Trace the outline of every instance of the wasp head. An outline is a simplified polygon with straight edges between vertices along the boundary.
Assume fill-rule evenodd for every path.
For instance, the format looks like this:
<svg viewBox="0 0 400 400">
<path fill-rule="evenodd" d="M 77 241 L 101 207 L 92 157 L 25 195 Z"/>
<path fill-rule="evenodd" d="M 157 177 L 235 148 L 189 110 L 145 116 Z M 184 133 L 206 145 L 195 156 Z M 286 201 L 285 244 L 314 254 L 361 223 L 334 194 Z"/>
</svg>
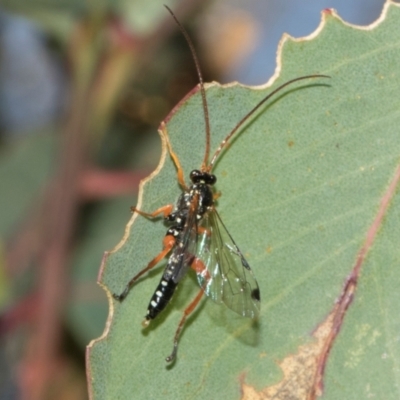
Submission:
<svg viewBox="0 0 400 400">
<path fill-rule="evenodd" d="M 200 171 L 201 170 L 192 170 L 190 174 L 190 180 L 191 180 L 193 184 L 201 183 L 209 185 L 213 185 L 216 183 L 217 179 L 215 175 Z"/>
</svg>

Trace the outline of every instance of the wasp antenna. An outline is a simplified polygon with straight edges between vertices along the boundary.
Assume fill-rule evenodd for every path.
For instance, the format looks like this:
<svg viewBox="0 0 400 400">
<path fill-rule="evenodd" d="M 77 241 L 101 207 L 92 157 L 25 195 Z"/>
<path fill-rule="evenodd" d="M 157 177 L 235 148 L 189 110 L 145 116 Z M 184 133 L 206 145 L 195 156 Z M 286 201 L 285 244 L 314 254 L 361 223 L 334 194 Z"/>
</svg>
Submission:
<svg viewBox="0 0 400 400">
<path fill-rule="evenodd" d="M 171 9 L 166 5 L 164 5 L 175 21 L 182 33 L 190 49 L 195 65 L 199 80 L 200 87 L 203 106 L 203 110 L 205 122 L 206 142 L 205 154 L 201 169 L 204 170 L 208 168 L 208 164 L 210 149 L 210 128 L 208 107 L 202 74 L 199 61 L 196 53 L 195 48 L 189 35 L 186 30 L 183 26 L 179 21 Z"/>
<path fill-rule="evenodd" d="M 214 154 L 208 167 L 207 172 L 211 171 L 219 155 L 225 147 L 228 142 L 231 138 L 248 119 L 252 114 L 256 111 L 268 100 L 274 95 L 287 86 L 295 82 L 306 79 L 313 78 L 330 78 L 330 76 L 318 74 L 314 75 L 310 75 L 298 77 L 288 81 L 281 85 L 270 93 L 265 97 L 249 112 L 243 117 L 233 129 L 225 138 L 221 143 L 219 147 Z"/>
</svg>

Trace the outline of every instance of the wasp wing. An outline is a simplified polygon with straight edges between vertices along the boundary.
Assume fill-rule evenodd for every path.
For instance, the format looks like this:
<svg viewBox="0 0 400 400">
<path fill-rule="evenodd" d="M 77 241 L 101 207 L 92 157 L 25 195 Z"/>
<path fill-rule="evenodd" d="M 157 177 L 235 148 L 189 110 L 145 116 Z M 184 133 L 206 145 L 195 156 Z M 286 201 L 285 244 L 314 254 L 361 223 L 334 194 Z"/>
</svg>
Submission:
<svg viewBox="0 0 400 400">
<path fill-rule="evenodd" d="M 195 195 L 191 200 L 189 208 L 188 208 L 183 229 L 178 237 L 174 248 L 169 257 L 168 264 L 174 264 L 174 267 L 171 273 L 173 281 L 176 283 L 180 282 L 187 272 L 195 257 L 198 236 L 197 233 L 197 222 L 196 218 L 198 205 L 198 195 Z M 181 218 L 185 217 L 182 214 Z"/>
<path fill-rule="evenodd" d="M 196 257 L 202 261 L 205 267 L 204 271 L 197 273 L 198 282 L 208 296 L 217 303 L 223 303 L 232 310 L 244 317 L 248 317 L 253 318 L 259 315 L 260 307 L 260 294 L 259 287 L 249 265 L 223 223 L 216 210 L 214 209 L 205 215 L 200 223 L 200 231 L 198 234 Z"/>
</svg>

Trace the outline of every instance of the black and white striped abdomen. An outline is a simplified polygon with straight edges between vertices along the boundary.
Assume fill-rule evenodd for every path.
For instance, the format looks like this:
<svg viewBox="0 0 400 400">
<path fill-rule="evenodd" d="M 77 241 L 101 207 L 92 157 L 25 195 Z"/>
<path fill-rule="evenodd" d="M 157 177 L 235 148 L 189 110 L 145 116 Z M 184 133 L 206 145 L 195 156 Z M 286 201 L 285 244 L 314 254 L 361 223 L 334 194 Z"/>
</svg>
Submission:
<svg viewBox="0 0 400 400">
<path fill-rule="evenodd" d="M 172 297 L 177 286 L 177 284 L 171 279 L 165 279 L 164 274 L 152 297 L 149 304 L 146 316 L 146 320 L 151 320 L 155 318 L 166 306 Z"/>
</svg>

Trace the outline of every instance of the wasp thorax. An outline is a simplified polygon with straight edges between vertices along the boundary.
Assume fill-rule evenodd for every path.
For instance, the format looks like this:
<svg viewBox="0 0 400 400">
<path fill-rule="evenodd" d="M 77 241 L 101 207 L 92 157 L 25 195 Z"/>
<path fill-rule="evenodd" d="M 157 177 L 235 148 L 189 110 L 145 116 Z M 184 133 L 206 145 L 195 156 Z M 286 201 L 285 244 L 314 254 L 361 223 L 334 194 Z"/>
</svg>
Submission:
<svg viewBox="0 0 400 400">
<path fill-rule="evenodd" d="M 216 183 L 217 179 L 215 175 L 200 171 L 201 170 L 192 170 L 190 174 L 190 178 L 192 182 L 192 183 L 196 184 L 197 183 L 203 183 L 209 185 L 213 185 Z"/>
</svg>

